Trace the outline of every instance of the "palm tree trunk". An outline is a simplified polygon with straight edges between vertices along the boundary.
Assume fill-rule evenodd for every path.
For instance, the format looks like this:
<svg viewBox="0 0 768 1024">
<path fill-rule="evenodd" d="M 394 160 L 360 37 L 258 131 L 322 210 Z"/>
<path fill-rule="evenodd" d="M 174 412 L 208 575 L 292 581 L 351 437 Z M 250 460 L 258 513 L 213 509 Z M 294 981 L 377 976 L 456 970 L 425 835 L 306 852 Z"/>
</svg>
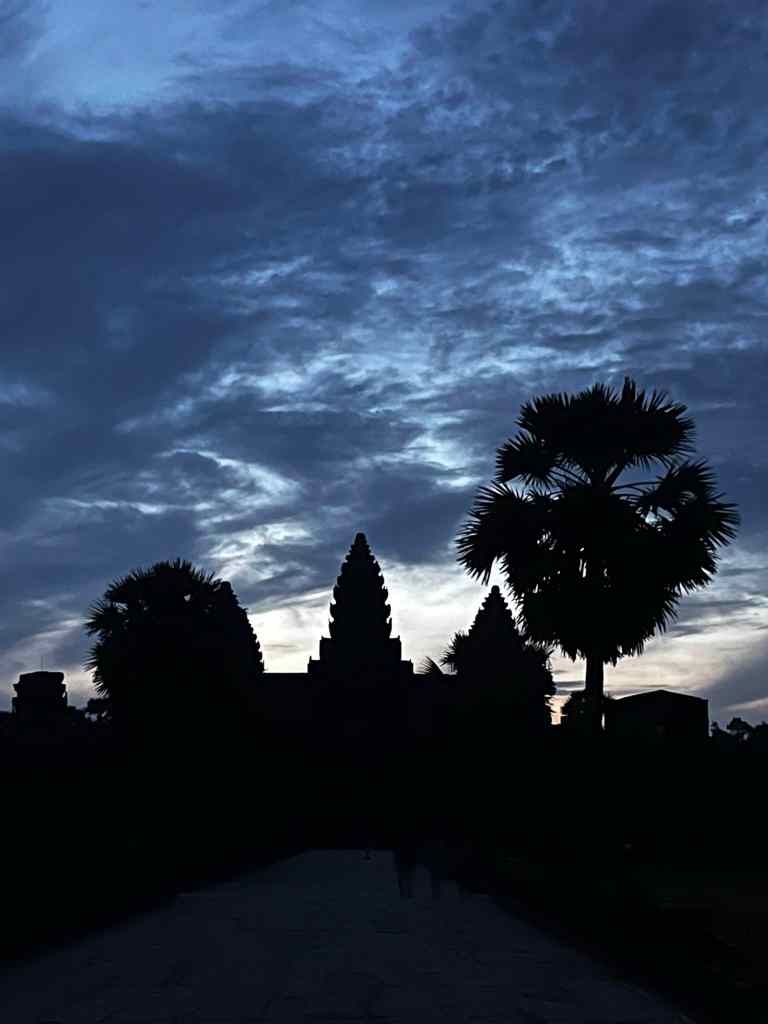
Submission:
<svg viewBox="0 0 768 1024">
<path fill-rule="evenodd" d="M 593 655 L 586 658 L 586 677 L 585 684 L 587 707 L 588 729 L 590 736 L 595 737 L 600 736 L 602 732 L 602 721 L 604 686 L 604 666 L 601 656 Z"/>
</svg>

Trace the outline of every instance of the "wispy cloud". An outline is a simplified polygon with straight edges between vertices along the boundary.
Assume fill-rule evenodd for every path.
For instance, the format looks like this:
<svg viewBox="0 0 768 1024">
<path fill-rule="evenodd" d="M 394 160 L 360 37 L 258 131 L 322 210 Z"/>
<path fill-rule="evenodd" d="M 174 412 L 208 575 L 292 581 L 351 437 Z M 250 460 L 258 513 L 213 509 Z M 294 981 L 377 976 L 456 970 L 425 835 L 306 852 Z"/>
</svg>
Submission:
<svg viewBox="0 0 768 1024">
<path fill-rule="evenodd" d="M 581 4 L 577 13 L 554 3 L 412 2 L 289 4 L 174 0 L 170 6 L 9 2 L 0 6 L 3 285 L 0 294 L 0 461 L 7 495 L 0 511 L 0 546 L 7 584 L 0 602 L 4 690 L 44 647 L 82 694 L 87 641 L 77 624 L 110 581 L 137 566 L 181 555 L 230 578 L 256 623 L 269 669 L 302 670 L 316 645 L 340 562 L 358 528 L 366 531 L 388 579 L 406 657 L 438 656 L 453 632 L 471 622 L 484 590 L 461 575 L 450 546 L 478 485 L 492 478 L 496 448 L 513 433 L 520 403 L 539 391 L 570 390 L 628 374 L 689 404 L 704 453 L 744 519 L 739 538 L 706 600 L 686 599 L 671 633 L 607 674 L 608 686 L 710 686 L 715 718 L 736 693 L 757 702 L 759 683 L 725 685 L 732 650 L 747 650 L 765 625 L 766 361 L 766 169 L 756 104 L 766 89 L 758 4 Z M 450 596 L 426 612 L 429 588 Z M 582 667 L 563 661 L 564 678 L 577 679 Z"/>
</svg>

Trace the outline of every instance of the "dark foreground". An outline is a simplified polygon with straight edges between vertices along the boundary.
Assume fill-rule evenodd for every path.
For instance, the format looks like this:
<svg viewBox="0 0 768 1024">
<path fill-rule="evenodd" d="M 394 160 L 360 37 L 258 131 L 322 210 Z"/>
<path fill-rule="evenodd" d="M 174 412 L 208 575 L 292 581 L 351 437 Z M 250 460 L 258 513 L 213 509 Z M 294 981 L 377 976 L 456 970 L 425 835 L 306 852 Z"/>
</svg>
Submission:
<svg viewBox="0 0 768 1024">
<path fill-rule="evenodd" d="M 23 1024 L 108 1021 L 112 1024 L 170 1024 L 174 1021 L 226 1024 L 316 1021 L 377 1021 L 392 1024 L 464 1024 L 472 1021 L 490 1024 L 586 1024 L 683 1024 L 686 1018 L 664 1001 L 621 979 L 519 918 L 503 913 L 487 895 L 458 892 L 455 885 L 445 884 L 435 897 L 423 870 L 416 871 L 412 899 L 400 896 L 391 851 L 375 850 L 367 860 L 360 850 L 316 850 L 177 898 L 167 907 L 7 971 L 0 978 L 0 994 L 5 1020 Z"/>
<path fill-rule="evenodd" d="M 768 984 L 766 980 L 768 893 L 765 872 L 684 872 L 662 864 L 628 864 L 624 870 L 596 877 L 583 872 L 580 885 L 569 891 L 552 887 L 549 866 L 497 850 L 477 859 L 468 883 L 491 895 L 500 906 L 534 924 L 561 941 L 579 949 L 639 985 L 649 987 L 684 1010 L 697 1024 L 763 1024 L 768 1018 Z"/>
<path fill-rule="evenodd" d="M 163 752 L 150 762 L 143 753 L 126 759 L 111 748 L 6 752 L 4 775 L 10 782 L 4 808 L 7 840 L 0 855 L 5 881 L 0 947 L 5 965 L 31 964 L 47 951 L 70 948 L 100 928 L 129 924 L 132 914 L 173 908 L 181 893 L 200 891 L 309 850 L 363 848 L 367 835 L 377 837 L 380 850 L 393 849 L 405 836 L 441 837 L 470 850 L 452 875 L 508 910 L 591 955 L 636 984 L 657 990 L 700 1024 L 763 1024 L 768 1018 L 768 990 L 764 978 L 768 892 L 764 867 L 768 853 L 759 813 L 766 774 L 766 758 L 732 759 L 707 755 L 663 759 L 657 753 L 604 751 L 596 757 L 562 744 L 487 756 L 490 743 L 471 751 L 464 741 L 447 753 L 435 747 L 419 755 L 394 747 L 391 754 L 327 761 L 284 743 L 254 745 L 234 756 L 201 744 L 184 758 Z"/>
</svg>

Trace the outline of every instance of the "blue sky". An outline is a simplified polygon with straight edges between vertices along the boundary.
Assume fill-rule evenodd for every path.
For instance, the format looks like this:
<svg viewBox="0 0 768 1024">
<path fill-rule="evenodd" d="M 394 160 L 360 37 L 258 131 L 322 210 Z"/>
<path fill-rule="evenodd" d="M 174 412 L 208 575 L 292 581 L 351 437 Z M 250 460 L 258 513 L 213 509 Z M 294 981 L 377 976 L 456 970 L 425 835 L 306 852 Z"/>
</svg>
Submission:
<svg viewBox="0 0 768 1024">
<path fill-rule="evenodd" d="M 698 427 L 698 451 L 714 465 L 720 487 L 740 507 L 742 527 L 713 586 L 681 601 L 678 623 L 640 656 L 606 669 L 606 687 L 617 696 L 660 685 L 708 696 L 712 718 L 768 719 L 766 316 L 767 152 L 760 99 L 768 93 L 767 18 L 761 3 L 464 2 L 374 0 L 261 3 L 144 2 L 0 0 L 0 143 L 2 147 L 0 329 L 0 455 L 5 499 L 0 508 L 0 685 L 6 707 L 17 674 L 44 666 L 64 671 L 73 703 L 90 695 L 84 618 L 111 581 L 135 568 L 178 555 L 231 581 L 257 632 L 269 671 L 303 671 L 327 625 L 330 589 L 357 530 L 364 531 L 383 570 L 405 658 L 439 657 L 455 630 L 467 628 L 488 589 L 466 577 L 455 559 L 454 541 L 479 487 L 493 477 L 496 448 L 515 432 L 520 405 L 535 394 L 633 378 L 687 403 Z M 564 694 L 583 679 L 583 665 L 555 657 L 556 681 Z"/>
</svg>

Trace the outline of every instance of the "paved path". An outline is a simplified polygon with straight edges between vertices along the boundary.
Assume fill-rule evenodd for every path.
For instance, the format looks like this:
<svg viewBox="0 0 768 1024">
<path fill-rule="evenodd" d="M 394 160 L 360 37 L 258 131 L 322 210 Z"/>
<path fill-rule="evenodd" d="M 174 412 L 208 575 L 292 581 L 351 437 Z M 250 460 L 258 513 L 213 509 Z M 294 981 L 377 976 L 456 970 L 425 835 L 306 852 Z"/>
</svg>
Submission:
<svg viewBox="0 0 768 1024">
<path fill-rule="evenodd" d="M 376 1021 L 382 1024 L 480 1024 L 682 1024 L 685 1018 L 638 989 L 614 980 L 583 956 L 561 946 L 522 921 L 508 917 L 486 896 L 468 894 L 462 899 L 452 882 L 433 903 L 426 871 L 416 875 L 413 900 L 400 898 L 391 852 L 374 850 L 369 861 L 357 850 L 317 850 L 201 892 L 180 896 L 173 905 L 127 925 L 117 926 L 29 964 L 0 973 L 0 1019 L 5 1024 L 239 1024 L 246 1022 Z"/>
</svg>

